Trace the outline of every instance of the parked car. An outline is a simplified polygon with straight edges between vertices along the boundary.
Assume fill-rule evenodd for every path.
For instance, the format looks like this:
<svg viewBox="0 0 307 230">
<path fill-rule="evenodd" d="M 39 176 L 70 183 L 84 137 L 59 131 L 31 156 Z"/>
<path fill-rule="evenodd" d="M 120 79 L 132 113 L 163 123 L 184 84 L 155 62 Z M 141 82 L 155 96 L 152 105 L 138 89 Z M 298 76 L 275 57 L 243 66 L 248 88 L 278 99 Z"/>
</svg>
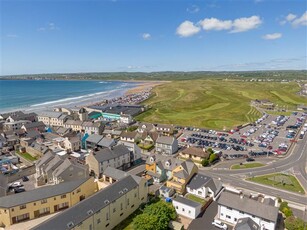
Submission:
<svg viewBox="0 0 307 230">
<path fill-rule="evenodd" d="M 15 193 L 19 193 L 27 191 L 23 188 L 15 188 L 14 191 Z"/>
<path fill-rule="evenodd" d="M 23 182 L 29 181 L 29 178 L 27 176 L 23 176 L 22 179 Z"/>
<path fill-rule="evenodd" d="M 11 183 L 9 186 L 9 188 L 14 188 L 20 187 L 24 186 L 20 183 L 22 182 L 16 181 L 18 182 Z"/>
<path fill-rule="evenodd" d="M 249 162 L 255 161 L 255 159 L 251 158 L 246 158 L 246 161 Z"/>
<path fill-rule="evenodd" d="M 222 229 L 227 230 L 227 228 L 228 228 L 226 224 L 218 220 L 214 220 L 212 223 L 212 225 L 213 225 L 218 228 Z"/>
</svg>

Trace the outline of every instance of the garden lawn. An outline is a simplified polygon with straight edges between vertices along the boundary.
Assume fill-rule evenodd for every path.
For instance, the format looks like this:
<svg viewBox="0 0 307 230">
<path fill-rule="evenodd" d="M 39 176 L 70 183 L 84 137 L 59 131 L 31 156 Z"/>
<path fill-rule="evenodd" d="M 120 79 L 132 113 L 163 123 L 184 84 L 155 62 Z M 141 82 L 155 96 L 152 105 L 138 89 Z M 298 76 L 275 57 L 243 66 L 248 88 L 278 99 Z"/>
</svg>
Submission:
<svg viewBox="0 0 307 230">
<path fill-rule="evenodd" d="M 187 194 L 186 197 L 188 199 L 194 201 L 198 203 L 201 203 L 203 206 L 206 202 L 207 201 L 203 199 L 196 196 L 192 194 Z"/>
<path fill-rule="evenodd" d="M 28 153 L 26 152 L 27 153 L 22 153 L 18 152 L 17 154 L 21 157 L 26 159 L 27 160 L 31 161 L 35 161 L 38 159 L 32 156 Z"/>
<path fill-rule="evenodd" d="M 297 105 L 306 103 L 306 99 L 296 94 L 300 89 L 296 83 L 261 82 L 228 81 L 222 80 L 191 80 L 187 81 L 175 81 L 158 86 L 153 89 L 153 96 L 143 103 L 150 109 L 136 117 L 136 120 L 154 123 L 175 124 L 175 125 L 201 127 L 221 130 L 224 129 L 231 129 L 236 126 L 255 121 L 262 115 L 257 109 L 250 106 L 251 100 L 260 99 L 267 99 L 280 106 L 287 106 L 287 108 L 295 110 Z"/>
<path fill-rule="evenodd" d="M 232 164 L 231 169 L 244 169 L 253 168 L 260 167 L 264 166 L 264 164 L 255 162 L 256 163 L 243 163 L 242 165 L 238 164 L 233 165 Z"/>
<path fill-rule="evenodd" d="M 306 194 L 304 190 L 298 181 L 294 176 L 285 174 L 277 173 L 275 174 L 271 174 L 249 178 L 247 180 L 258 183 L 271 186 L 277 188 L 285 190 L 302 194 Z"/>
</svg>

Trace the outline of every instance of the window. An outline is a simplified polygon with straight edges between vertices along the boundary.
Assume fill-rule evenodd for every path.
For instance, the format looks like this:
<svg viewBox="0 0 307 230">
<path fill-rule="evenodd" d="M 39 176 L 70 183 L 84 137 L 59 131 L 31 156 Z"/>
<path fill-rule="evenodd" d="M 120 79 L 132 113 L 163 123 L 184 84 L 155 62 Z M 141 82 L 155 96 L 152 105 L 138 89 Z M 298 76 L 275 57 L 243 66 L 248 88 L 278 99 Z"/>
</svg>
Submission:
<svg viewBox="0 0 307 230">
<path fill-rule="evenodd" d="M 109 226 L 109 222 L 108 224 L 104 227 L 108 227 Z"/>
<path fill-rule="evenodd" d="M 135 193 L 134 197 L 136 198 L 137 197 L 137 193 Z"/>
<path fill-rule="evenodd" d="M 41 199 L 41 204 L 47 203 L 47 199 L 43 199 L 42 201 Z"/>
<path fill-rule="evenodd" d="M 183 209 L 182 207 L 182 211 L 185 211 L 184 207 Z"/>
<path fill-rule="evenodd" d="M 78 188 L 76 192 L 78 193 L 81 192 L 81 188 Z"/>
<path fill-rule="evenodd" d="M 202 191 L 198 191 L 198 195 L 202 195 Z"/>
<path fill-rule="evenodd" d="M 66 197 L 66 193 L 65 195 L 61 195 L 61 199 L 67 198 Z"/>
<path fill-rule="evenodd" d="M 20 208 L 20 210 L 25 209 L 26 209 L 26 205 L 21 205 Z"/>
<path fill-rule="evenodd" d="M 188 213 L 191 214 L 191 211 L 189 209 Z"/>
<path fill-rule="evenodd" d="M 36 206 L 36 203 L 34 201 L 33 205 Z"/>
<path fill-rule="evenodd" d="M 122 211 L 123 209 L 123 204 L 121 202 L 120 207 Z"/>
<path fill-rule="evenodd" d="M 130 207 L 133 208 L 135 206 L 133 205 Z"/>
<path fill-rule="evenodd" d="M 231 219 L 231 217 L 227 215 L 226 214 L 226 218 Z"/>
<path fill-rule="evenodd" d="M 124 214 L 122 213 L 119 215 L 122 216 Z"/>
<path fill-rule="evenodd" d="M 14 208 L 12 208 L 11 210 L 13 213 L 14 209 Z"/>
<path fill-rule="evenodd" d="M 178 206 L 176 206 L 176 209 L 178 209 Z"/>
<path fill-rule="evenodd" d="M 113 208 L 113 213 L 117 212 L 116 211 L 116 208 Z"/>
<path fill-rule="evenodd" d="M 237 221 L 237 218 L 234 218 L 234 221 Z"/>
<path fill-rule="evenodd" d="M 127 205 L 129 205 L 129 197 L 127 200 Z"/>
<path fill-rule="evenodd" d="M 239 211 L 240 214 L 244 214 L 244 212 L 243 211 Z"/>
<path fill-rule="evenodd" d="M 106 213 L 106 220 L 109 220 L 109 213 Z"/>
<path fill-rule="evenodd" d="M 228 207 L 227 208 L 228 210 L 232 210 L 232 208 Z"/>
<path fill-rule="evenodd" d="M 56 200 L 56 197 L 54 197 L 54 200 Z"/>
<path fill-rule="evenodd" d="M 100 224 L 101 223 L 101 219 L 99 217 L 97 220 L 97 224 Z"/>
</svg>

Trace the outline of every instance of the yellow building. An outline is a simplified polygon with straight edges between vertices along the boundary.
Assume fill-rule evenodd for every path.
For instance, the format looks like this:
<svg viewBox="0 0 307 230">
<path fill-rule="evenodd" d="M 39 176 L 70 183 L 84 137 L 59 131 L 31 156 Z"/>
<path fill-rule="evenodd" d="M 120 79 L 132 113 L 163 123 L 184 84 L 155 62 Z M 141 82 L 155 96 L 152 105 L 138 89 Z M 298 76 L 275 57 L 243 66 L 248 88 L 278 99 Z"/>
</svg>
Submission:
<svg viewBox="0 0 307 230">
<path fill-rule="evenodd" d="M 208 152 L 207 153 L 205 149 L 193 147 L 188 147 L 180 152 L 179 155 L 182 158 L 186 159 L 190 159 L 196 163 L 199 164 L 201 164 L 201 161 L 205 159 L 208 159 L 210 154 Z"/>
<path fill-rule="evenodd" d="M 167 181 L 166 185 L 167 187 L 175 189 L 177 193 L 182 194 L 185 192 L 186 185 L 194 174 L 198 172 L 198 168 L 192 161 L 188 160 L 179 165 L 174 170 L 173 168 L 172 175 L 172 179 Z"/>
<path fill-rule="evenodd" d="M 54 229 L 70 229 L 95 230 L 112 229 L 139 208 L 140 204 L 147 202 L 148 187 L 145 179 L 135 176 L 129 175 L 110 185 L 89 198 L 81 202 L 73 207 L 66 210 L 59 215 L 55 216 L 35 227 L 33 229 L 39 229 L 43 230 Z"/>
<path fill-rule="evenodd" d="M 89 197 L 97 191 L 97 185 L 92 177 L 85 179 L 63 183 L 56 185 L 43 187 L 30 191 L 3 197 L 0 198 L 0 225 L 6 227 L 16 223 L 40 217 L 49 214 L 74 206 L 82 200 Z"/>
</svg>

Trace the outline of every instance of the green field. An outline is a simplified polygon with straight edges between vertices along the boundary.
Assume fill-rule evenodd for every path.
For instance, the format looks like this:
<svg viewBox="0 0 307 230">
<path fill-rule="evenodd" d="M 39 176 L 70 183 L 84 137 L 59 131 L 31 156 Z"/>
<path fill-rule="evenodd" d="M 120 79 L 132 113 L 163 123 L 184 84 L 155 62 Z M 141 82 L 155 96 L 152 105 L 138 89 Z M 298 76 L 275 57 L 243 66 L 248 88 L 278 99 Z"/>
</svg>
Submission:
<svg viewBox="0 0 307 230">
<path fill-rule="evenodd" d="M 33 161 L 37 160 L 38 159 L 32 156 L 28 153 L 27 152 L 25 153 L 20 153 L 19 151 L 17 152 L 16 152 L 19 156 L 26 159 L 26 160 Z"/>
<path fill-rule="evenodd" d="M 235 170 L 238 169 L 244 169 L 253 168 L 260 167 L 264 166 L 264 164 L 256 162 L 254 163 L 243 163 L 242 165 L 238 164 L 233 165 L 232 164 L 231 169 Z"/>
<path fill-rule="evenodd" d="M 302 194 L 306 194 L 304 190 L 298 181 L 295 176 L 285 174 L 277 173 L 275 174 L 271 174 L 249 178 L 247 180 L 262 184 L 271 186 L 277 188 L 294 192 Z"/>
<path fill-rule="evenodd" d="M 254 121 L 261 116 L 260 112 L 250 105 L 251 100 L 258 99 L 268 99 L 280 106 L 286 105 L 290 109 L 295 109 L 297 104 L 302 104 L 307 103 L 306 99 L 295 94 L 300 90 L 296 83 L 262 82 L 229 81 L 221 80 L 190 80 L 188 81 L 177 81 L 168 83 L 158 86 L 153 90 L 154 96 L 143 103 L 149 107 L 147 111 L 136 117 L 137 120 L 155 123 L 173 124 L 187 126 L 204 127 L 218 129 L 230 129 L 236 126 Z"/>
</svg>

